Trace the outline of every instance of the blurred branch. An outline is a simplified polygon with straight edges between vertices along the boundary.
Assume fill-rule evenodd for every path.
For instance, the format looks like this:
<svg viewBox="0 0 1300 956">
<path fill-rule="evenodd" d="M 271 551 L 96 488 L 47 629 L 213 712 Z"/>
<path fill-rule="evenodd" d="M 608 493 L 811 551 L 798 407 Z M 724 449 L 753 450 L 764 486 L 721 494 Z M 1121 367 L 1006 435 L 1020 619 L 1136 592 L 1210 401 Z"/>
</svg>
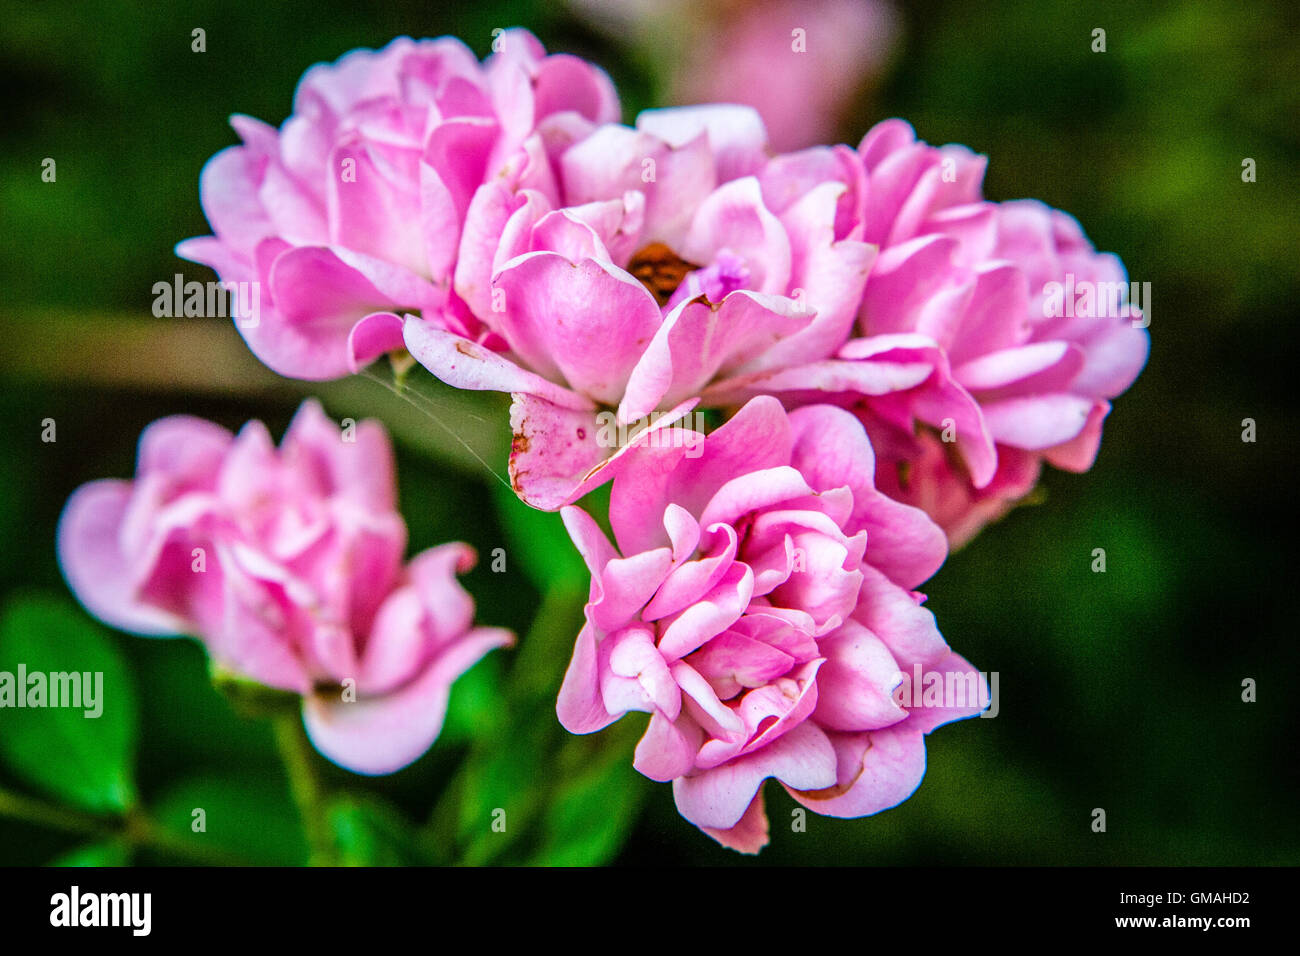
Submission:
<svg viewBox="0 0 1300 956">
<path fill-rule="evenodd" d="M 311 852 L 309 866 L 333 866 L 336 856 L 335 849 L 329 830 L 322 787 L 312 765 L 314 751 L 306 738 L 299 716 L 295 713 L 276 716 L 272 721 L 277 745 L 288 777 L 291 793 L 300 815 L 304 834 Z"/>
<path fill-rule="evenodd" d="M 247 861 L 218 849 L 204 846 L 171 832 L 137 811 L 124 816 L 106 816 L 71 808 L 54 805 L 0 788 L 0 815 L 37 825 L 90 837 L 123 839 L 136 847 L 149 847 L 189 861 L 210 865 L 247 865 Z"/>
<path fill-rule="evenodd" d="M 407 375 L 404 390 L 417 393 L 418 403 L 359 375 L 331 382 L 308 382 L 282 378 L 261 364 L 250 352 L 229 319 L 157 318 L 135 314 L 69 313 L 36 310 L 18 319 L 11 315 L 0 317 L 0 332 L 7 344 L 0 356 L 0 376 L 14 383 L 132 390 L 226 398 L 248 397 L 293 405 L 307 395 L 316 395 L 329 407 L 355 418 L 378 417 L 403 445 L 469 474 L 491 481 L 485 466 L 501 477 L 509 450 L 507 396 L 453 389 L 417 368 Z"/>
</svg>

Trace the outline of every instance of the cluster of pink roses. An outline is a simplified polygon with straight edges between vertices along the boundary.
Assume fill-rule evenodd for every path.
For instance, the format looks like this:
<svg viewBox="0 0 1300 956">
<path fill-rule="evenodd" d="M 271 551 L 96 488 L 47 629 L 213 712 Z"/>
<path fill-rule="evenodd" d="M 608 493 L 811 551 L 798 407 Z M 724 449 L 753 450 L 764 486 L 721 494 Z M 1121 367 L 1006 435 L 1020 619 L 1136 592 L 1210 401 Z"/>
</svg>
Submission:
<svg viewBox="0 0 1300 956">
<path fill-rule="evenodd" d="M 633 709 L 651 715 L 634 762 L 647 777 L 672 782 L 681 814 L 724 844 L 754 853 L 767 841 L 761 784 L 773 776 L 805 807 L 834 816 L 868 815 L 906 799 L 923 776 L 925 733 L 988 706 L 983 678 L 948 648 L 915 589 L 961 544 L 1033 489 L 1043 462 L 1078 472 L 1092 466 L 1110 401 L 1130 385 L 1146 361 L 1148 335 L 1135 308 L 1056 314 L 1045 302 L 1049 282 L 1125 283 L 1119 260 L 1096 252 L 1072 218 L 1032 201 L 997 203 L 982 198 L 983 158 L 960 146 L 929 147 L 898 119 L 877 124 L 860 143 L 772 155 L 756 112 L 728 104 L 647 111 L 626 127 L 610 80 L 594 65 L 545 51 L 529 33 L 509 30 L 482 65 L 457 40 L 403 40 L 308 70 L 280 131 L 243 116 L 232 120 L 244 143 L 214 156 L 202 174 L 202 201 L 215 235 L 183 242 L 177 252 L 265 290 L 258 325 L 242 330 L 252 350 L 275 371 L 307 380 L 338 377 L 400 348 L 450 386 L 511 393 L 511 482 L 523 501 L 562 516 L 592 575 L 590 603 L 557 704 L 561 723 L 576 734 L 595 731 Z M 372 773 L 412 760 L 435 736 L 450 679 L 506 634 L 469 630 L 472 606 L 449 577 L 464 551 L 433 551 L 403 570 L 386 446 L 300 449 L 299 432 L 320 433 L 319 412 L 307 405 L 275 468 L 263 432 L 252 429 L 233 441 L 197 424 L 158 423 L 146 436 L 135 488 L 89 486 L 70 503 L 61 538 L 70 581 L 91 610 L 128 629 L 200 632 L 217 659 L 261 681 L 302 691 L 312 737 L 328 756 Z M 969 678 L 978 689 L 968 700 L 924 707 L 895 693 L 913 668 Z M 359 717 L 323 703 L 315 687 L 355 673 L 374 698 Z M 186 584 L 177 564 L 195 541 L 209 542 L 222 574 Z M 575 501 L 610 480 L 612 544 Z M 675 424 L 692 409 L 708 409 L 720 426 L 707 434 Z M 189 447 L 157 436 L 197 434 Z M 631 438 L 609 442 L 611 419 Z"/>
</svg>

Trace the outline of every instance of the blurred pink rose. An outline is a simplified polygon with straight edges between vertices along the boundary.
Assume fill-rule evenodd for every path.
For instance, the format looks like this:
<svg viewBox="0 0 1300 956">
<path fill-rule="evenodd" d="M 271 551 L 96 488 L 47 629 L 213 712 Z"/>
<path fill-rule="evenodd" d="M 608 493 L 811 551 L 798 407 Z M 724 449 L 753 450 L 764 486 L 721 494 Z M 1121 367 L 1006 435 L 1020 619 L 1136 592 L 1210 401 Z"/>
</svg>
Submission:
<svg viewBox="0 0 1300 956">
<path fill-rule="evenodd" d="M 652 715 L 633 762 L 648 778 L 672 782 L 681 814 L 727 847 L 755 853 L 768 841 L 761 786 L 773 776 L 803 805 L 825 815 L 858 818 L 904 801 L 920 783 L 925 767 L 924 735 L 943 723 L 978 713 L 990 702 L 983 678 L 948 648 L 914 588 L 936 571 L 947 553 L 943 534 L 922 512 L 894 501 L 872 488 L 872 450 L 860 423 L 848 411 L 815 405 L 787 414 L 774 398 L 755 398 L 717 431 L 685 441 L 634 444 L 616 463 L 609 514 L 617 548 L 582 509 L 567 507 L 562 515 L 593 576 L 589 604 L 556 707 L 562 724 L 573 733 L 593 733 L 632 710 Z M 916 668 L 961 678 L 970 694 L 959 700 L 903 700 L 894 693 Z M 692 459 L 685 450 L 698 439 L 704 453 Z"/>
<path fill-rule="evenodd" d="M 189 634 L 201 639 L 216 666 L 254 682 L 301 694 L 304 723 L 315 746 L 334 762 L 361 773 L 389 773 L 414 761 L 434 742 L 441 728 L 451 684 L 490 649 L 512 643 L 509 631 L 473 627 L 474 602 L 454 578 L 474 564 L 473 549 L 457 542 L 425 551 L 403 566 L 406 527 L 397 510 L 392 450 L 382 426 L 366 420 L 345 434 L 310 400 L 298 412 L 278 450 L 261 422 L 251 422 L 236 436 L 208 421 L 186 416 L 169 417 L 151 424 L 142 434 L 134 480 L 101 480 L 79 487 L 63 510 L 58 532 L 59 561 L 72 590 L 89 611 L 112 626 L 144 635 Z"/>
<path fill-rule="evenodd" d="M 518 182 L 549 173 L 538 160 L 547 123 L 617 122 L 621 111 L 612 85 L 601 69 L 569 55 L 548 55 L 531 33 L 510 29 L 495 39 L 495 51 L 482 65 L 458 39 L 394 40 L 380 51 L 354 50 L 334 63 L 313 65 L 298 84 L 292 114 L 279 129 L 240 114 L 231 121 L 244 143 L 219 152 L 206 164 L 201 177 L 202 206 L 216 235 L 182 241 L 177 255 L 212 267 L 225 282 L 260 283 L 257 322 L 244 315 L 238 326 L 253 352 L 272 369 L 289 377 L 316 380 L 340 377 L 403 343 L 395 308 L 418 313 L 430 324 L 476 335 L 477 327 L 450 289 L 465 212 L 477 186 L 486 181 Z"/>
<path fill-rule="evenodd" d="M 587 0 L 569 0 L 583 15 L 621 40 L 630 36 L 650 61 L 661 68 L 660 78 L 668 85 L 670 103 L 732 103 L 754 107 L 761 114 L 775 149 L 783 152 L 833 140 L 856 96 L 883 77 L 901 30 L 895 6 L 880 0 Z"/>
</svg>

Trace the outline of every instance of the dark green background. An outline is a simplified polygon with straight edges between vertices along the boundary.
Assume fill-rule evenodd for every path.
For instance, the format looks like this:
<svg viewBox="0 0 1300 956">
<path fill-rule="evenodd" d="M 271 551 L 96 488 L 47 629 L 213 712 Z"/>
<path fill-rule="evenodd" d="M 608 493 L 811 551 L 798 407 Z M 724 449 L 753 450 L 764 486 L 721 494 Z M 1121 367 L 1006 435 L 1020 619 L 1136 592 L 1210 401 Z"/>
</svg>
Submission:
<svg viewBox="0 0 1300 956">
<path fill-rule="evenodd" d="M 810 816 L 807 834 L 789 832 L 791 801 L 768 785 L 773 842 L 756 862 L 903 864 L 1294 864 L 1300 861 L 1295 684 L 1298 659 L 1289 596 L 1296 583 L 1294 519 L 1295 362 L 1300 26 L 1291 3 L 1015 3 L 999 1 L 909 3 L 895 70 L 841 132 L 853 144 L 877 119 L 902 115 L 931 143 L 962 142 L 990 157 L 985 193 L 992 199 L 1035 197 L 1075 214 L 1099 249 L 1120 253 L 1134 281 L 1151 282 L 1151 362 L 1135 386 L 1115 404 L 1097 465 L 1087 476 L 1048 473 L 1043 504 L 1020 509 L 953 557 L 926 589 L 945 637 L 979 668 L 1000 673 L 1001 715 L 942 728 L 930 738 L 928 776 L 912 800 L 871 820 L 836 821 Z M 99 0 L 7 4 L 0 19 L 0 87 L 7 102 L 0 160 L 0 330 L 4 343 L 0 414 L 8 435 L 0 465 L 0 594 L 65 595 L 53 552 L 54 525 L 66 496 L 82 481 L 132 473 L 135 437 L 151 419 L 183 410 L 234 426 L 258 416 L 280 434 L 305 390 L 257 367 L 226 324 L 181 319 L 163 336 L 149 316 L 154 281 L 209 276 L 171 254 L 176 240 L 207 232 L 196 190 L 202 162 L 235 139 L 224 119 L 238 110 L 279 124 L 305 67 L 400 35 L 457 35 L 485 55 L 495 26 L 528 25 L 553 50 L 587 54 L 612 72 L 630 119 L 659 100 L 654 51 L 628 51 L 549 4 L 391 2 L 380 13 L 349 2 L 234 4 L 204 0 L 174 10 Z M 239 824 L 230 845 L 263 848 L 268 862 L 302 853 L 267 725 L 236 716 L 209 685 L 197 645 L 109 636 L 129 662 L 139 706 L 137 790 L 155 813 L 226 800 Z M 480 567 L 468 579 L 484 621 L 526 630 L 549 578 L 572 580 L 572 561 L 546 518 L 539 533 L 519 534 L 494 481 L 433 425 L 366 380 L 313 389 L 336 416 L 378 414 L 399 433 L 401 496 L 415 550 L 454 537 L 513 556 L 504 576 Z M 516 652 L 497 655 L 458 687 L 452 725 L 430 755 L 393 778 L 366 781 L 321 764 L 328 780 L 400 828 L 425 819 L 466 753 L 525 725 L 549 741 L 554 727 L 545 667 Z M 645 804 L 617 862 L 738 863 L 677 816 L 668 787 L 619 778 L 617 792 Z M 526 752 L 477 767 L 466 785 L 544 801 L 564 787 L 556 767 Z M 85 842 L 56 829 L 0 819 L 0 863 L 41 864 Z M 497 859 L 563 862 L 575 835 L 631 823 L 631 815 L 594 802 L 587 818 L 553 812 L 538 855 Z M 502 442 L 426 379 L 440 416 L 503 473 Z M 41 159 L 57 158 L 57 184 L 40 182 Z M 473 413 L 503 421 L 502 405 L 486 398 Z M 207 53 L 190 52 L 192 28 L 207 30 Z M 58 421 L 57 443 L 39 441 L 43 418 Z M 1106 548 L 1107 573 L 1091 573 L 1092 549 Z M 1241 681 L 1258 681 L 1258 703 L 1241 702 Z M 33 792 L 1 766 L 0 788 Z M 1107 30 L 1107 52 L 1090 51 L 1093 28 Z M 1242 158 L 1256 160 L 1257 182 L 1241 182 Z M 1257 421 L 1258 442 L 1240 440 L 1245 417 Z M 1095 807 L 1107 811 L 1106 833 L 1090 831 Z M 565 766 L 587 766 L 588 752 L 568 749 Z M 368 843 L 356 859 L 390 861 Z M 334 825 L 355 837 L 345 805 Z"/>
</svg>

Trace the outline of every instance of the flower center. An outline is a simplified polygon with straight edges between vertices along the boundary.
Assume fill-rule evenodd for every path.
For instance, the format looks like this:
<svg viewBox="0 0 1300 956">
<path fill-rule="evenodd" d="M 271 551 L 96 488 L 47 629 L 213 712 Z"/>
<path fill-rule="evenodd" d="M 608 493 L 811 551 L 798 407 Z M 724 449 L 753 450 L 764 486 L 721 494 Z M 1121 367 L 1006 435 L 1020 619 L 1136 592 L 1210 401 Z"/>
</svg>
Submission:
<svg viewBox="0 0 1300 956">
<path fill-rule="evenodd" d="M 644 247 L 631 258 L 627 271 L 641 282 L 655 298 L 661 308 L 666 305 L 687 274 L 699 268 L 676 254 L 669 246 L 660 242 L 654 242 Z"/>
</svg>

